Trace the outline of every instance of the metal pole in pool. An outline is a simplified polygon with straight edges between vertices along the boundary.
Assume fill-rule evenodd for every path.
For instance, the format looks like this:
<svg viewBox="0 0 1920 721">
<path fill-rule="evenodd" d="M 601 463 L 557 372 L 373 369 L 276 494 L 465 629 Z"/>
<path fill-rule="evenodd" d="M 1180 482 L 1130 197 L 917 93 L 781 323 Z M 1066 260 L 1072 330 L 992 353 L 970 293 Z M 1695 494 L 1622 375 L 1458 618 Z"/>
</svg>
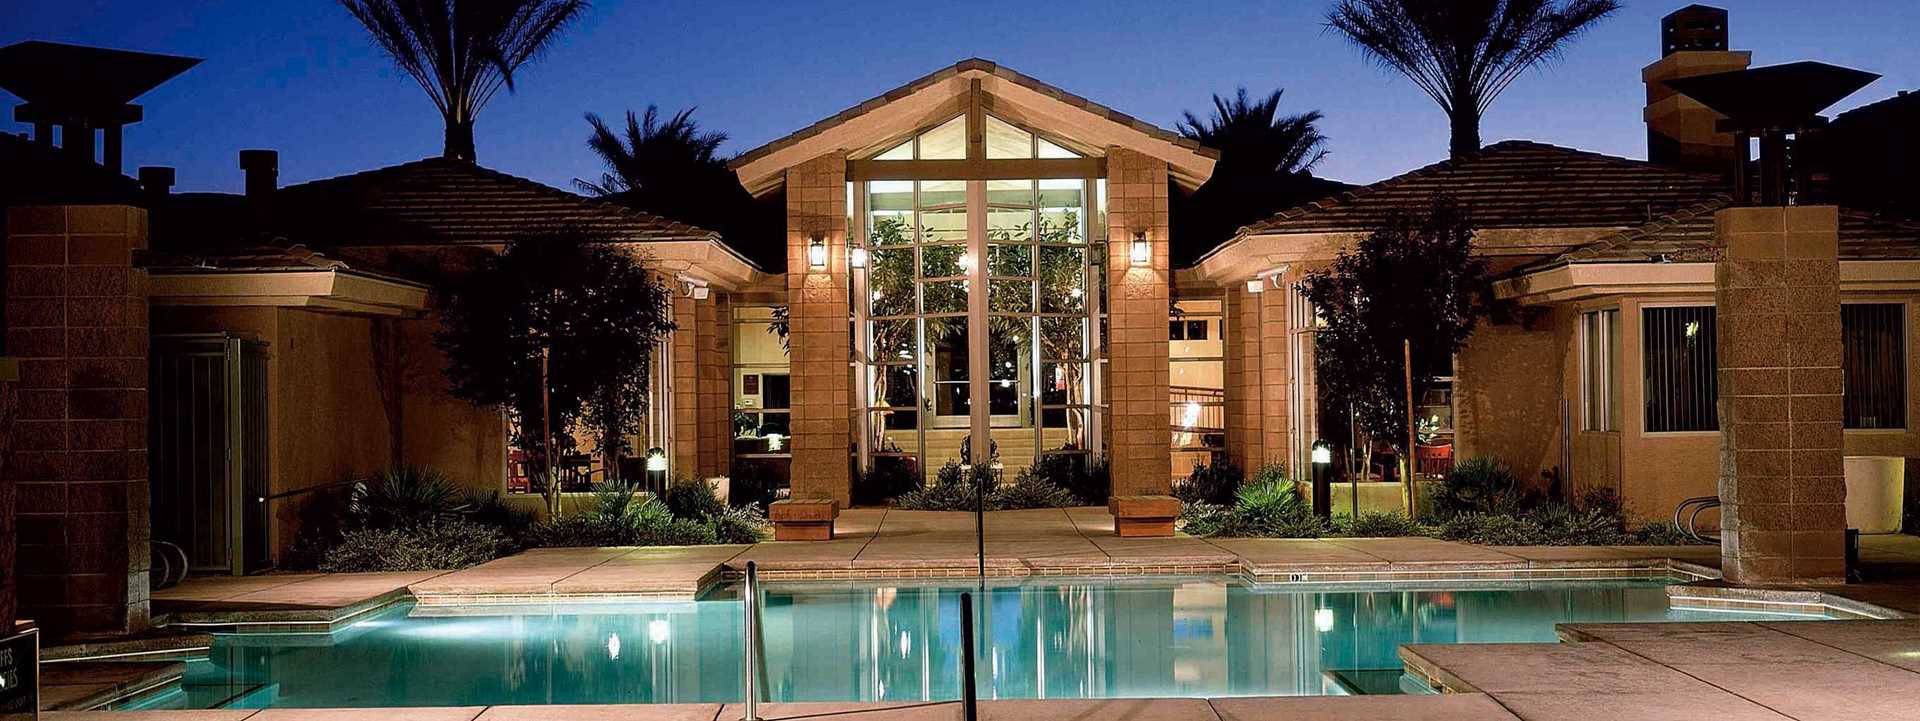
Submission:
<svg viewBox="0 0 1920 721">
<path fill-rule="evenodd" d="M 758 721 L 757 706 L 759 693 L 756 670 L 758 666 L 756 638 L 758 634 L 757 611 L 759 596 L 756 562 L 748 561 L 746 565 L 745 587 L 743 591 L 744 665 L 744 712 L 743 721 Z"/>
<path fill-rule="evenodd" d="M 986 484 L 990 481 L 977 471 L 977 465 L 975 470 L 970 470 L 976 489 L 976 527 L 979 582 L 984 586 L 985 573 L 984 536 L 984 499 Z"/>
<path fill-rule="evenodd" d="M 972 593 L 962 592 L 960 596 L 962 645 L 964 650 L 962 657 L 963 667 L 962 689 L 964 721 L 978 721 L 975 683 L 975 664 L 974 623 Z"/>
</svg>

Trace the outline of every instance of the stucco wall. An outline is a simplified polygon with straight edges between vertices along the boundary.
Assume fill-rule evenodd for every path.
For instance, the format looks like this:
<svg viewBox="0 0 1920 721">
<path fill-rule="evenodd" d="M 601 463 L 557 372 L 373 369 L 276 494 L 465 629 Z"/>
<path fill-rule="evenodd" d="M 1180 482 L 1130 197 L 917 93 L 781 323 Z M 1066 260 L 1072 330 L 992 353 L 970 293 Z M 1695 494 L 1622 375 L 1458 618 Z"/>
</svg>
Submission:
<svg viewBox="0 0 1920 721">
<path fill-rule="evenodd" d="M 435 468 L 473 491 L 484 492 L 504 490 L 507 446 L 506 425 L 499 409 L 478 407 L 452 395 L 444 370 L 447 358 L 434 345 L 432 336 L 439 324 L 435 318 L 394 320 L 402 348 L 401 378 L 404 392 L 402 462 Z"/>
<path fill-rule="evenodd" d="M 1455 406 L 1456 460 L 1477 456 L 1492 456 L 1508 464 L 1522 483 L 1541 484 L 1543 471 L 1561 466 L 1563 349 L 1567 346 L 1568 328 L 1555 313 L 1528 325 L 1481 323 L 1456 358 Z"/>
</svg>

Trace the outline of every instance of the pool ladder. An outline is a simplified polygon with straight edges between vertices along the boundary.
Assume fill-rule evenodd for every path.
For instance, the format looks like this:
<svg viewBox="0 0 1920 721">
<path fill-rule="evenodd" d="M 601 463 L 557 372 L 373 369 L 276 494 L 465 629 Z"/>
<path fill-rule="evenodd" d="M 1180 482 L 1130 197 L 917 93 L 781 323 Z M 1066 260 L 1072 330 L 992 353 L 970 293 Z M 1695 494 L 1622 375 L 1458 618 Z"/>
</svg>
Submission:
<svg viewBox="0 0 1920 721">
<path fill-rule="evenodd" d="M 1717 495 L 1688 498 L 1681 502 L 1674 512 L 1673 523 L 1685 537 L 1701 543 L 1719 543 L 1720 537 L 1699 532 L 1696 527 L 1699 516 L 1707 510 L 1718 508 L 1723 504 Z"/>
<path fill-rule="evenodd" d="M 761 657 L 763 650 L 759 633 L 760 610 L 760 590 L 756 563 L 750 560 L 746 564 L 745 585 L 743 591 L 744 666 L 743 671 L 744 710 L 743 721 L 760 721 L 756 711 L 765 682 L 763 663 Z"/>
</svg>

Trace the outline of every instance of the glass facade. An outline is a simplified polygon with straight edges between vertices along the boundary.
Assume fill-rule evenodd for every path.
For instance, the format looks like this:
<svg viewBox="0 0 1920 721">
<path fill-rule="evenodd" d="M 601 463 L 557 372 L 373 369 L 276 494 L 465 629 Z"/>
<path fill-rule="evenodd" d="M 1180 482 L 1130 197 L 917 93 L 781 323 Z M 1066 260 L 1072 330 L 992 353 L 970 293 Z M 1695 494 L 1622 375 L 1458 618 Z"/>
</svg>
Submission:
<svg viewBox="0 0 1920 721">
<path fill-rule="evenodd" d="M 1103 285 L 1099 199 L 1105 182 L 1089 177 L 1003 179 L 976 177 L 968 179 L 921 178 L 853 181 L 855 237 L 864 239 L 869 261 L 854 283 L 860 387 L 863 468 L 899 463 L 930 478 L 945 463 L 992 463 L 996 468 L 1018 472 L 1044 454 L 1096 452 L 1099 402 L 1096 342 Z M 967 116 L 961 115 L 873 156 L 873 160 L 973 160 L 991 176 L 995 162 L 1081 156 L 1003 120 L 982 114 L 982 142 L 965 144 Z"/>
</svg>

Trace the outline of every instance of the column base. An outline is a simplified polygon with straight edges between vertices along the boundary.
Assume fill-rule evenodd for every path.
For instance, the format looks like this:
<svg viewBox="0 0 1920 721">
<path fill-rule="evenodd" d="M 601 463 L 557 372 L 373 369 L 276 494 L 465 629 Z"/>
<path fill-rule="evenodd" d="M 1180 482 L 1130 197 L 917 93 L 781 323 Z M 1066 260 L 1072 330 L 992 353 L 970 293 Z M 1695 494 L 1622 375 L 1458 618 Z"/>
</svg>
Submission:
<svg viewBox="0 0 1920 721">
<path fill-rule="evenodd" d="M 769 517 L 774 526 L 774 541 L 825 541 L 834 539 L 834 521 L 838 513 L 837 501 L 830 499 L 790 499 L 773 502 L 769 509 Z"/>
<path fill-rule="evenodd" d="M 1116 535 L 1122 537 L 1169 537 L 1175 535 L 1175 522 L 1179 515 L 1181 507 L 1180 501 L 1172 496 L 1154 495 L 1114 496 L 1109 500 L 1109 510 L 1114 519 Z"/>
</svg>

